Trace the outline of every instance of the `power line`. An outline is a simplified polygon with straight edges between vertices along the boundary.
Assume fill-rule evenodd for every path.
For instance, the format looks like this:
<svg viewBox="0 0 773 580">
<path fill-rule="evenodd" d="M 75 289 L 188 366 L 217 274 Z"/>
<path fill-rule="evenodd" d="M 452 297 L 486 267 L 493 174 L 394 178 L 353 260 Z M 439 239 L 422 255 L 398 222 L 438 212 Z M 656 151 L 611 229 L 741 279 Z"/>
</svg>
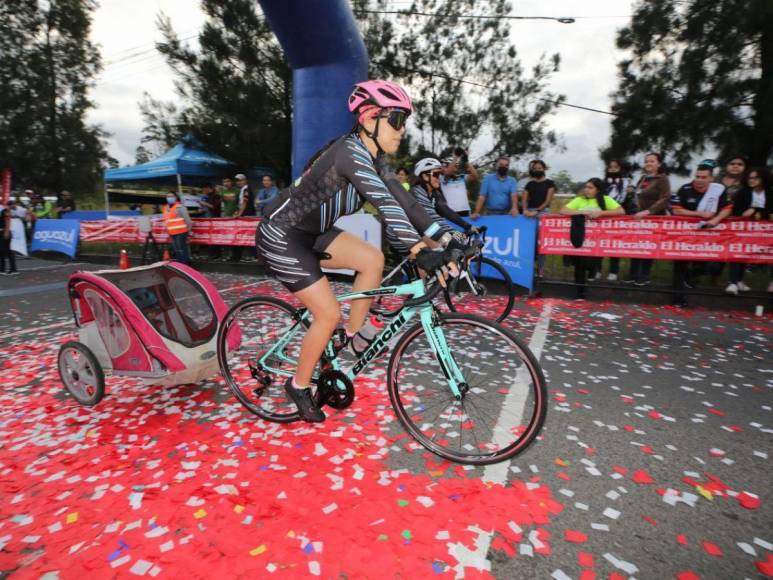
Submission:
<svg viewBox="0 0 773 580">
<path fill-rule="evenodd" d="M 409 73 L 418 74 L 441 78 L 490 90 L 490 85 L 479 83 L 462 78 L 458 78 L 445 75 L 439 73 L 435 73 L 407 68 L 381 62 L 377 63 L 384 67 L 402 70 Z M 538 100 L 555 104 L 560 106 L 564 106 L 612 116 L 618 116 L 617 113 L 569 103 L 562 101 L 544 98 L 545 97 L 532 97 Z"/>
<path fill-rule="evenodd" d="M 568 24 L 574 22 L 574 18 L 570 17 L 529 16 L 497 15 L 474 15 L 452 14 L 421 12 L 390 10 L 370 10 L 361 9 L 352 11 L 356 14 L 385 14 L 422 16 L 436 18 L 481 19 L 502 19 L 525 20 L 550 20 Z"/>
</svg>

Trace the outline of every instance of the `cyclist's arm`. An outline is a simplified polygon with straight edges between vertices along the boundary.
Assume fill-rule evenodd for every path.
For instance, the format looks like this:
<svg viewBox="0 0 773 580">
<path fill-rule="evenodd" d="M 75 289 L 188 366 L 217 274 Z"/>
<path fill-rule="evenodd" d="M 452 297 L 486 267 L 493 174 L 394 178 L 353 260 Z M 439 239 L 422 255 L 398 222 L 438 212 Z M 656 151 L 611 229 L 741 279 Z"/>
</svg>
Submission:
<svg viewBox="0 0 773 580">
<path fill-rule="evenodd" d="M 405 198 L 411 195 L 401 187 L 398 179 L 394 176 L 397 187 L 390 188 L 377 173 L 371 157 L 367 150 L 350 141 L 339 151 L 335 162 L 338 173 L 352 184 L 358 193 L 374 205 L 382 216 L 387 230 L 387 237 L 410 249 L 411 253 L 416 253 L 424 246 L 421 235 L 432 237 L 443 235 L 439 228 L 418 205 L 414 198 L 410 204 Z M 411 218 L 417 219 L 416 224 L 421 228 L 417 233 Z M 394 194 L 401 192 L 402 200 Z M 406 202 L 404 207 L 401 202 Z"/>
</svg>

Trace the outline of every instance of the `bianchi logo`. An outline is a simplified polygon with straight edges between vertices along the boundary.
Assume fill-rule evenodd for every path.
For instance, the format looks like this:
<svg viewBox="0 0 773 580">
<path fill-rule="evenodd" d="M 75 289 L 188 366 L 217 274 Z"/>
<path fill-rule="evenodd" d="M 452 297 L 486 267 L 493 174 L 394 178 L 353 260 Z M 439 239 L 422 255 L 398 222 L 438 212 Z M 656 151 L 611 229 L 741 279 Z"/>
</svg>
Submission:
<svg viewBox="0 0 773 580">
<path fill-rule="evenodd" d="M 40 242 L 59 242 L 67 244 L 73 244 L 75 239 L 75 230 L 66 231 L 46 230 L 41 231 L 36 231 L 34 234 L 34 239 Z"/>
</svg>

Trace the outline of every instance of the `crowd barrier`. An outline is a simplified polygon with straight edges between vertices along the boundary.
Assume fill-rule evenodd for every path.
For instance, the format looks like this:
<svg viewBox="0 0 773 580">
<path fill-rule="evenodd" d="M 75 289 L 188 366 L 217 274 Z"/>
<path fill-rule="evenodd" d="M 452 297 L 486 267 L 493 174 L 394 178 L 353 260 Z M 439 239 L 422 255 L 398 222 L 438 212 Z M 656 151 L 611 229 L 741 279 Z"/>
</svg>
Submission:
<svg viewBox="0 0 773 580">
<path fill-rule="evenodd" d="M 714 228 L 704 230 L 699 227 L 704 220 L 692 217 L 672 216 L 658 216 L 639 219 L 633 216 L 623 216 L 585 221 L 585 242 L 577 249 L 570 241 L 571 218 L 567 216 L 545 216 L 540 220 L 539 237 L 539 250 L 541 254 L 548 254 L 648 259 L 756 263 L 773 264 L 773 222 L 748 220 L 740 218 L 728 218 Z"/>
</svg>

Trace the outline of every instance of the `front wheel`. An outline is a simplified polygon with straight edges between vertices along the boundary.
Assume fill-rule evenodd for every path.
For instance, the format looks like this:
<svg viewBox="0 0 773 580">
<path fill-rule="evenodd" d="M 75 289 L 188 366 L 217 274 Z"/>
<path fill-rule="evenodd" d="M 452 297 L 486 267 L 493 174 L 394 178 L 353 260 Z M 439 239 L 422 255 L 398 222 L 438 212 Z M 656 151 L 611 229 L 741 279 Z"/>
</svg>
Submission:
<svg viewBox="0 0 773 580">
<path fill-rule="evenodd" d="M 462 314 L 439 314 L 437 319 L 452 356 L 464 378 L 461 397 L 455 397 L 444 375 L 435 352 L 421 324 L 415 325 L 404 334 L 395 347 L 388 368 L 388 391 L 398 419 L 409 433 L 423 446 L 437 455 L 458 463 L 477 465 L 486 465 L 509 459 L 525 450 L 540 432 L 546 416 L 547 394 L 545 379 L 538 362 L 527 346 L 510 330 L 478 316 Z"/>
<path fill-rule="evenodd" d="M 469 261 L 468 265 L 458 278 L 450 279 L 444 292 L 447 305 L 452 312 L 458 312 L 476 314 L 501 323 L 510 313 L 514 303 L 515 290 L 512 280 L 504 267 L 494 260 L 480 255 Z"/>
</svg>

